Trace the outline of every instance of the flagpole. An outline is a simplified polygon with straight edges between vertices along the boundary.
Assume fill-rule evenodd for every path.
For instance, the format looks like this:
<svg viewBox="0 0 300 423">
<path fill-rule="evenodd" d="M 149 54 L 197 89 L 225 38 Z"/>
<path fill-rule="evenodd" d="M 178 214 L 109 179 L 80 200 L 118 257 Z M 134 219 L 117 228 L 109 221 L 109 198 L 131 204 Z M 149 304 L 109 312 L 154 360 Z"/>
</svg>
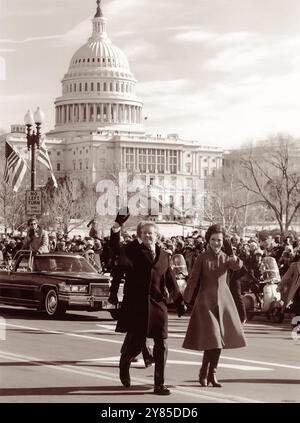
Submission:
<svg viewBox="0 0 300 423">
<path fill-rule="evenodd" d="M 44 119 L 44 114 L 38 106 L 36 111 L 33 116 L 29 109 L 24 119 L 27 130 L 26 129 L 27 144 L 28 150 L 31 150 L 31 191 L 35 191 L 36 183 L 36 148 L 39 148 L 41 135 L 41 125 Z M 36 128 L 36 132 L 31 133 L 31 129 L 35 122 Z"/>
</svg>

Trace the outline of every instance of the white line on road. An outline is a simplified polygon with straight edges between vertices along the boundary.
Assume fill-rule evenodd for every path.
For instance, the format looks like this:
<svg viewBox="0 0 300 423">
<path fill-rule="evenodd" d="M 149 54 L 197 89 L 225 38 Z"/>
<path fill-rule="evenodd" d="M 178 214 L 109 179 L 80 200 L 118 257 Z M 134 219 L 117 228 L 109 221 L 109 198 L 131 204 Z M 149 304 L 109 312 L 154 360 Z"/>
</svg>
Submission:
<svg viewBox="0 0 300 423">
<path fill-rule="evenodd" d="M 16 328 L 37 331 L 42 331 L 46 333 L 56 334 L 93 340 L 99 342 L 107 342 L 121 344 L 124 342 L 121 340 L 116 340 L 85 335 L 69 332 L 59 331 L 55 331 L 38 328 L 30 327 L 26 326 L 7 323 L 6 326 L 14 327 Z M 221 357 L 222 360 L 240 361 L 241 362 L 257 364 L 257 365 L 270 366 L 286 368 L 300 370 L 300 366 L 297 366 L 280 363 L 272 362 L 259 361 L 259 360 L 246 359 L 235 357 L 227 357 L 223 355 Z M 184 354 L 191 355 L 195 355 L 199 357 L 203 354 L 196 351 L 190 351 L 183 349 L 173 349 L 169 348 L 169 351 Z"/>
<path fill-rule="evenodd" d="M 237 370 L 248 371 L 271 371 L 274 369 L 269 368 L 252 366 L 232 364 L 226 364 L 220 363 L 218 367 L 228 368 Z M 79 362 L 103 362 L 106 364 L 112 364 L 119 363 L 120 356 L 111 356 L 111 357 L 84 359 Z M 188 365 L 199 366 L 199 361 L 193 361 L 175 360 L 171 360 L 167 359 L 167 365 L 173 364 Z M 138 359 L 138 361 L 133 363 L 131 367 L 145 367 L 143 359 Z"/>
<path fill-rule="evenodd" d="M 73 373 L 95 378 L 118 382 L 118 387 L 120 383 L 119 378 L 112 374 L 107 372 L 92 369 L 92 370 L 83 368 L 76 365 L 76 367 L 69 365 L 58 365 L 54 362 L 40 359 L 41 358 L 25 356 L 11 353 L 5 353 L 0 350 L 0 357 L 9 360 L 15 360 L 17 359 L 25 363 L 31 364 L 44 367 L 55 370 Z M 184 395 L 197 398 L 198 400 L 231 403 L 262 402 L 243 397 L 230 395 L 224 395 L 216 393 L 208 393 L 202 394 L 197 388 L 183 387 L 179 386 L 172 389 L 173 393 Z M 147 379 L 139 378 L 131 378 L 134 382 L 149 386 L 149 382 Z M 131 394 L 130 387 L 127 392 Z M 98 395 L 101 396 L 101 390 Z M 115 389 L 118 389 L 117 385 Z"/>
</svg>

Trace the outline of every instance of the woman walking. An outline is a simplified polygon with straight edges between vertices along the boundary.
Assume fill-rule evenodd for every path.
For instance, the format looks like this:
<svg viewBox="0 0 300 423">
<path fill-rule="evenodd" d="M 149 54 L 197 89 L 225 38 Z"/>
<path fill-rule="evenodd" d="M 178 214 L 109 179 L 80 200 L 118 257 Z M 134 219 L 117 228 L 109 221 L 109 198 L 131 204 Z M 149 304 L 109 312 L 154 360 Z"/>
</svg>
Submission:
<svg viewBox="0 0 300 423">
<path fill-rule="evenodd" d="M 223 386 L 217 381 L 216 372 L 222 348 L 237 348 L 246 346 L 246 342 L 236 307 L 230 291 L 226 281 L 228 269 L 236 270 L 241 269 L 243 262 L 233 255 L 229 257 L 222 250 L 223 243 L 225 238 L 225 230 L 219 225 L 212 225 L 208 229 L 205 237 L 208 245 L 207 250 L 203 253 L 199 255 L 194 265 L 192 273 L 188 281 L 184 294 L 184 299 L 186 303 L 190 303 L 196 290 L 198 290 L 184 342 L 183 347 L 188 349 L 204 351 L 202 365 L 199 375 L 199 381 L 201 386 L 207 386 L 210 384 L 214 387 L 219 387 Z"/>
</svg>

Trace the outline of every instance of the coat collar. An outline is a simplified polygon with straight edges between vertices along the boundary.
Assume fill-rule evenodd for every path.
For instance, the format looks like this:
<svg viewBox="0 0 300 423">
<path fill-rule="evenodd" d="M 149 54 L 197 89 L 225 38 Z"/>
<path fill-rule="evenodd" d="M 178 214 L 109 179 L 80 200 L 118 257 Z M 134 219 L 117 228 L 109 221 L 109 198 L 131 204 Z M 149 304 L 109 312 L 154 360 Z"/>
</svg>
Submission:
<svg viewBox="0 0 300 423">
<path fill-rule="evenodd" d="M 207 251 L 207 253 L 211 256 L 215 258 L 219 257 L 222 253 L 222 250 L 221 250 L 217 253 L 214 252 L 208 244 Z"/>
<path fill-rule="evenodd" d="M 152 264 L 157 262 L 159 258 L 160 252 L 160 248 L 156 243 L 155 248 L 156 255 L 154 261 L 151 251 L 142 243 L 141 242 L 140 246 L 142 254 L 146 257 L 148 261 Z"/>
</svg>

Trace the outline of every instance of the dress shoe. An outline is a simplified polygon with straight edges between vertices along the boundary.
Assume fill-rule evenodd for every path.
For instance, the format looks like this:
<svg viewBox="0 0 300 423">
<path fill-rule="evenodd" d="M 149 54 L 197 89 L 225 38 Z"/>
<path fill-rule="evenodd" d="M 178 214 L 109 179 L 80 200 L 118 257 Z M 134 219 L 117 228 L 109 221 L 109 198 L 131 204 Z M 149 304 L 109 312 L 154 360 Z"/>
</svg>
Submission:
<svg viewBox="0 0 300 423">
<path fill-rule="evenodd" d="M 129 369 L 130 367 L 130 363 L 122 363 L 121 365 L 120 363 L 119 374 L 120 380 L 124 387 L 128 388 L 131 384 Z"/>
<path fill-rule="evenodd" d="M 216 377 L 216 372 L 213 372 L 208 375 L 207 381 L 207 385 L 208 387 L 210 383 L 213 387 L 222 387 L 222 384 L 218 382 L 217 378 Z"/>
<path fill-rule="evenodd" d="M 164 385 L 156 385 L 154 388 L 154 394 L 159 395 L 170 395 L 171 393 L 169 389 Z"/>
<path fill-rule="evenodd" d="M 207 381 L 207 377 L 199 375 L 199 382 L 202 387 L 207 387 L 208 385 Z"/>
<path fill-rule="evenodd" d="M 154 358 L 153 357 L 149 357 L 145 359 L 144 358 L 145 368 L 151 367 L 154 362 Z"/>
<path fill-rule="evenodd" d="M 208 367 L 209 363 L 205 362 L 204 362 L 200 370 L 199 377 L 199 382 L 202 387 L 207 387 L 208 369 Z"/>
</svg>

